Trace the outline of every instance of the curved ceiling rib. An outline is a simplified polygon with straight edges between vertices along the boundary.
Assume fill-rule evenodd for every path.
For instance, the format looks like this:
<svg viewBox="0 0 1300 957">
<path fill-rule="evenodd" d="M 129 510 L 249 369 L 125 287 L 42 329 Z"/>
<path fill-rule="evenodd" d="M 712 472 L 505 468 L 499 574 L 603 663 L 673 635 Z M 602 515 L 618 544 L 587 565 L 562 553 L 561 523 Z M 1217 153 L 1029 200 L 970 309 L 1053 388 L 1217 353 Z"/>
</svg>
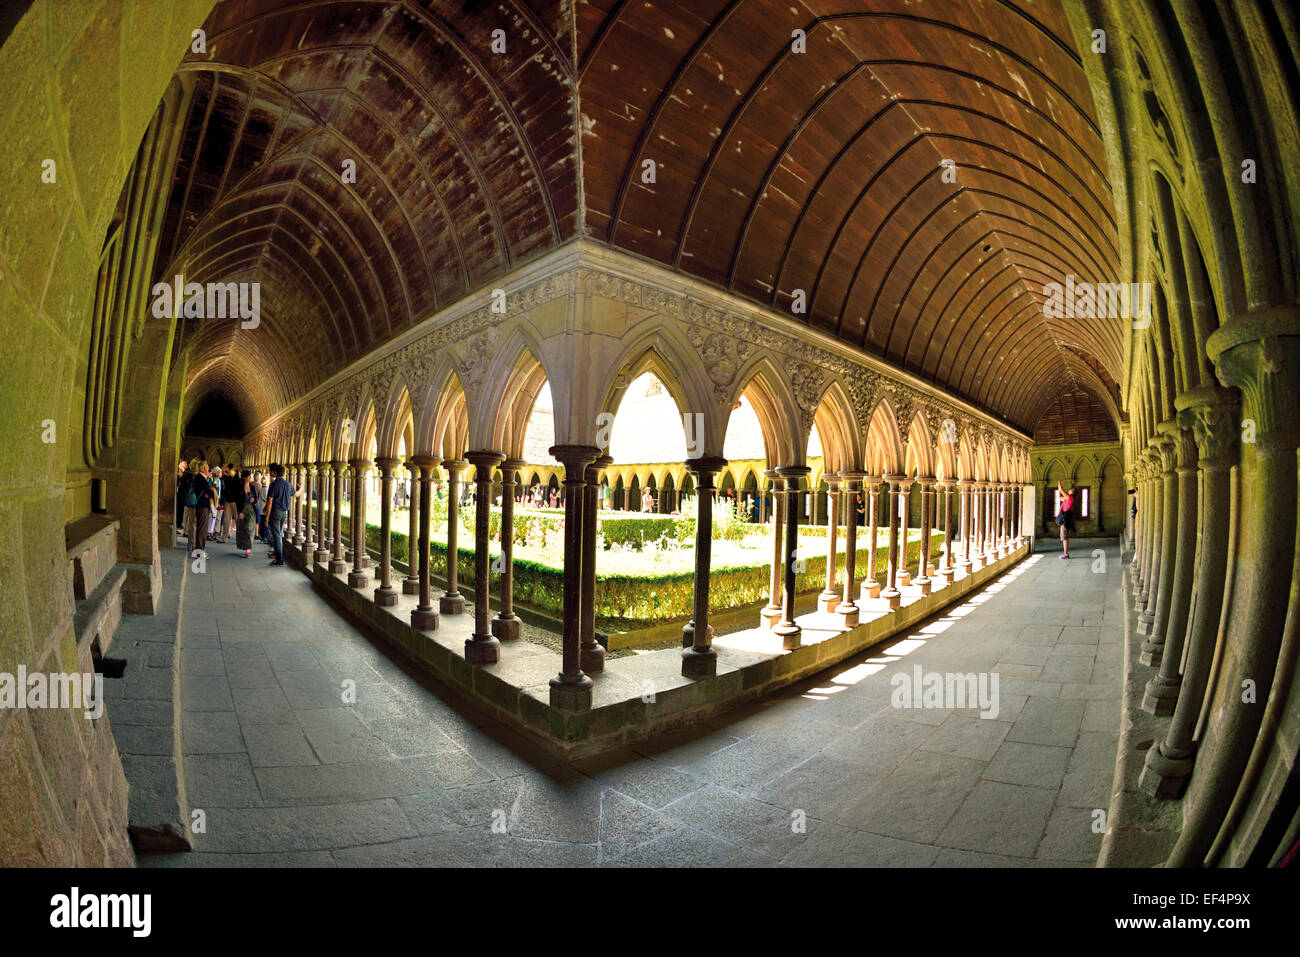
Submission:
<svg viewBox="0 0 1300 957">
<path fill-rule="evenodd" d="M 1060 6 L 945 2 L 814 0 L 787 3 L 722 0 L 644 4 L 594 0 L 575 8 L 583 131 L 585 223 L 594 237 L 784 310 L 800 289 L 807 296 L 806 322 L 950 389 L 1027 430 L 1059 392 L 1077 380 L 1101 389 L 1094 366 L 1117 374 L 1124 359 L 1120 320 L 1049 321 L 1043 311 L 1043 286 L 1072 274 L 1083 283 L 1118 279 L 1118 238 L 1101 137 L 1086 79 Z M 640 181 L 645 159 L 657 160 L 657 183 Z M 807 53 L 795 52 L 790 39 L 795 29 L 804 31 Z M 940 161 L 955 162 L 955 182 L 945 182 Z M 1094 362 L 1070 360 L 1076 349 Z"/>
<path fill-rule="evenodd" d="M 195 88 L 159 248 L 157 280 L 182 271 L 191 282 L 259 282 L 263 314 L 256 329 L 221 320 L 186 320 L 178 337 L 189 363 L 189 391 L 222 390 L 255 423 L 386 340 L 541 252 L 582 234 L 775 308 L 788 311 L 797 288 L 808 296 L 802 321 L 952 391 L 1028 432 L 1061 393 L 1080 387 L 1110 400 L 1123 363 L 1123 321 L 1047 319 L 1042 287 L 1071 275 L 1084 282 L 1117 281 L 1119 243 L 1103 146 L 1089 87 L 1059 0 L 987 0 L 584 0 L 226 0 L 204 24 L 209 48 L 181 64 Z M 492 53 L 493 30 L 507 29 L 507 53 Z M 640 181 L 646 158 L 657 161 L 657 182 Z M 791 49 L 794 30 L 804 30 L 806 53 Z"/>
</svg>

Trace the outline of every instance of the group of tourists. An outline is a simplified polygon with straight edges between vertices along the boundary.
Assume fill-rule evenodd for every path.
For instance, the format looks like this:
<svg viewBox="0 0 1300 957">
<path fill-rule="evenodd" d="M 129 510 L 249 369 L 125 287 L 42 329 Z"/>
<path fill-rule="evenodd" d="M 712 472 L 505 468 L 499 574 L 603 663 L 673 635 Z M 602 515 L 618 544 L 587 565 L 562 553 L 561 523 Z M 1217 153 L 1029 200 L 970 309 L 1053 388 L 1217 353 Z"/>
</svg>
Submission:
<svg viewBox="0 0 1300 957">
<path fill-rule="evenodd" d="M 236 536 L 236 549 L 251 558 L 254 541 L 270 545 L 270 566 L 284 566 L 283 536 L 284 527 L 292 500 L 302 495 L 301 485 L 295 488 L 284 478 L 284 467 L 278 464 L 271 464 L 269 484 L 260 471 L 240 470 L 232 462 L 214 469 L 206 460 L 180 461 L 178 466 L 176 500 L 176 529 L 188 539 L 191 557 L 207 556 L 207 542 L 227 543 L 232 527 Z"/>
</svg>

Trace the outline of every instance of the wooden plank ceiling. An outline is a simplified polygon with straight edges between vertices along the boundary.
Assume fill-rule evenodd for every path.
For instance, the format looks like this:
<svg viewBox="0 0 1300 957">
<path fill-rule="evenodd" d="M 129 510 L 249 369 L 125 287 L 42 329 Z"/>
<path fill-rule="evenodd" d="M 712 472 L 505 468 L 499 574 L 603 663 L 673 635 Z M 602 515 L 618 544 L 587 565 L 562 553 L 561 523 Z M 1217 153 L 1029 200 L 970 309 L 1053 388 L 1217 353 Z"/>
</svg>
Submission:
<svg viewBox="0 0 1300 957">
<path fill-rule="evenodd" d="M 785 311 L 802 289 L 808 309 L 795 317 L 942 386 L 1028 431 L 1059 396 L 1080 387 L 1110 397 L 1123 365 L 1123 322 L 1045 319 L 1042 286 L 1070 275 L 1089 283 L 1118 279 L 1118 241 L 1101 137 L 1086 79 L 1059 1 L 1015 0 L 502 0 L 478 2 L 227 0 L 207 22 L 208 52 L 189 55 L 181 68 L 196 88 L 168 211 L 158 274 L 262 283 L 262 326 L 246 331 L 234 323 L 193 325 L 190 394 L 225 391 L 255 422 L 404 328 L 541 252 L 582 234 Z M 507 53 L 490 52 L 494 29 L 506 30 Z M 806 53 L 791 51 L 794 30 L 805 31 Z M 356 163 L 354 185 L 339 175 L 346 159 Z M 953 160 L 956 182 L 945 182 L 941 161 Z M 642 181 L 646 159 L 655 163 L 655 183 Z"/>
</svg>

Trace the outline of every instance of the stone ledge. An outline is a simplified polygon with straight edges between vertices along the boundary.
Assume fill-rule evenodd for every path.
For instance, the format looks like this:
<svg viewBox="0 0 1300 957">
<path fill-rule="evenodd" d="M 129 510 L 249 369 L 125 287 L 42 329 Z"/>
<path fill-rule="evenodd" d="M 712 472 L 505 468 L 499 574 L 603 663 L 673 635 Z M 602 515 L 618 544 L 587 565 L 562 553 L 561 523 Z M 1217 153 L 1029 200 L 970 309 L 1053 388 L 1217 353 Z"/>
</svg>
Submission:
<svg viewBox="0 0 1300 957">
<path fill-rule="evenodd" d="M 500 663 L 475 668 L 464 661 L 464 642 L 473 629 L 473 615 L 442 615 L 438 629 L 424 633 L 409 626 L 410 596 L 392 608 L 374 605 L 368 589 L 349 588 L 345 574 L 333 574 L 320 565 L 302 569 L 312 580 L 314 589 L 372 640 L 396 654 L 452 695 L 487 712 L 559 760 L 590 758 L 701 723 L 811 675 L 883 641 L 937 613 L 1014 566 L 1030 553 L 1027 545 L 926 596 L 915 595 L 896 612 L 872 606 L 863 614 L 870 619 L 847 631 L 833 612 L 800 615 L 805 645 L 792 651 L 782 651 L 780 639 L 769 631 L 756 629 L 716 638 L 717 676 L 696 681 L 681 676 L 681 648 L 672 648 L 607 661 L 604 673 L 593 675 L 593 708 L 578 712 L 560 711 L 549 704 L 549 680 L 560 671 L 560 655 L 520 638 L 503 644 Z"/>
<path fill-rule="evenodd" d="M 65 526 L 65 538 L 67 557 L 73 568 L 74 599 L 85 601 L 117 564 L 117 538 L 120 526 L 119 520 L 106 515 L 90 515 Z"/>
<path fill-rule="evenodd" d="M 114 566 L 84 600 L 77 600 L 74 615 L 74 625 L 78 648 L 86 646 L 96 638 L 100 641 L 100 654 L 107 654 L 122 617 L 121 589 L 126 579 L 126 569 Z"/>
</svg>

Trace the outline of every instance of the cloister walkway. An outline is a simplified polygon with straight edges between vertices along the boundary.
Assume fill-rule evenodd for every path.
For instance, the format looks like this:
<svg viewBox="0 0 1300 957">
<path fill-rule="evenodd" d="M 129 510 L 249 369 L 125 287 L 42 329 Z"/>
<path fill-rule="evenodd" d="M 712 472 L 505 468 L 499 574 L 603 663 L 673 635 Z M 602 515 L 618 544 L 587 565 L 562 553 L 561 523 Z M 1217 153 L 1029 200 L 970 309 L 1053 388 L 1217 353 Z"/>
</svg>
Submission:
<svg viewBox="0 0 1300 957">
<path fill-rule="evenodd" d="M 145 866 L 564 865 L 647 865 L 1092 866 L 1101 848 L 1095 813 L 1109 804 L 1120 711 L 1123 629 L 1118 549 L 1061 562 L 1057 553 L 1033 555 L 959 606 L 908 634 L 707 728 L 597 762 L 565 764 L 537 757 L 490 722 L 460 715 L 379 651 L 317 596 L 303 575 L 215 543 L 204 574 L 187 574 L 182 607 L 181 680 L 184 776 L 189 805 L 207 816 L 193 853 L 140 858 Z M 892 676 L 925 672 L 987 672 L 999 675 L 997 715 L 982 719 L 976 709 L 899 709 L 891 706 Z M 184 573 L 184 551 L 163 555 L 172 582 Z M 354 680 L 358 699 L 347 705 L 340 688 Z"/>
</svg>

